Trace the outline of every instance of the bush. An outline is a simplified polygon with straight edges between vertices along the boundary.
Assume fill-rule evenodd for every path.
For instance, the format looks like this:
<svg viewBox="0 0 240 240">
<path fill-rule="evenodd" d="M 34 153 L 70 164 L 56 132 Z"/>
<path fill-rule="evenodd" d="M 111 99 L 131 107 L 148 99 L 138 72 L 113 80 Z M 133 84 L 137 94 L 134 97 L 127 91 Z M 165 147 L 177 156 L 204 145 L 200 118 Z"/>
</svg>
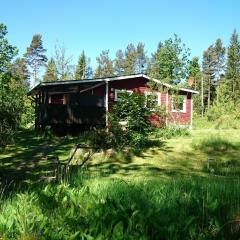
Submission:
<svg viewBox="0 0 240 240">
<path fill-rule="evenodd" d="M 149 118 L 151 114 L 151 109 L 147 108 L 145 96 L 143 94 L 133 93 L 130 95 L 126 92 L 121 94 L 121 100 L 116 103 L 113 107 L 109 115 L 110 126 L 108 134 L 108 142 L 110 139 L 111 146 L 121 149 L 125 147 L 129 147 L 139 148 L 144 146 L 147 141 L 148 135 L 152 128 L 150 123 Z"/>
</svg>

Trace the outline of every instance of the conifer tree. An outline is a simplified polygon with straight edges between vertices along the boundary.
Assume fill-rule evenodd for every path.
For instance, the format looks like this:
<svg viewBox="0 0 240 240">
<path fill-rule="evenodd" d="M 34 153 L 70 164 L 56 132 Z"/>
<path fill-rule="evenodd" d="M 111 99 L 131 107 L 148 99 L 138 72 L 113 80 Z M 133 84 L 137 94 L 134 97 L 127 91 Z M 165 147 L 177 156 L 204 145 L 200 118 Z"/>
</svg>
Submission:
<svg viewBox="0 0 240 240">
<path fill-rule="evenodd" d="M 118 50 L 116 54 L 116 57 L 114 61 L 114 71 L 117 76 L 120 76 L 125 74 L 125 61 L 124 54 L 122 50 Z"/>
<path fill-rule="evenodd" d="M 125 71 L 125 75 L 130 75 L 135 73 L 135 66 L 137 54 L 137 52 L 135 47 L 132 43 L 130 44 L 126 47 L 125 54 L 125 62 L 124 67 Z"/>
<path fill-rule="evenodd" d="M 205 91 L 207 95 L 206 100 L 207 98 L 207 107 L 209 108 L 211 103 L 213 99 L 213 93 L 215 86 L 214 81 L 215 83 L 216 69 L 216 59 L 217 59 L 215 50 L 214 45 L 212 45 L 208 47 L 208 48 L 203 54 L 203 60 L 202 64 L 204 80 L 204 83 L 206 91 Z"/>
<path fill-rule="evenodd" d="M 101 52 L 100 57 L 97 57 L 97 61 L 98 65 L 95 72 L 94 77 L 96 78 L 109 77 L 114 75 L 113 62 L 110 58 L 109 55 L 109 50 L 105 50 Z"/>
<path fill-rule="evenodd" d="M 135 68 L 135 72 L 136 74 L 140 73 L 144 73 L 147 68 L 148 60 L 145 50 L 145 48 L 144 44 L 140 42 L 141 43 L 138 43 L 136 50 L 136 55 Z"/>
<path fill-rule="evenodd" d="M 58 79 L 56 66 L 55 62 L 53 58 L 51 58 L 48 62 L 47 67 L 46 65 L 46 70 L 44 75 L 43 78 L 44 81 L 57 81 Z"/>
<path fill-rule="evenodd" d="M 191 61 L 190 60 L 189 69 L 189 78 L 192 77 L 194 81 L 193 87 L 195 90 L 200 89 L 200 84 L 201 72 L 199 62 L 199 58 L 197 57 L 193 57 Z"/>
<path fill-rule="evenodd" d="M 233 101 L 236 102 L 240 95 L 240 44 L 238 35 L 235 29 L 230 40 L 230 44 L 228 48 L 227 59 L 226 78 L 229 83 L 230 89 L 230 93 Z"/>
<path fill-rule="evenodd" d="M 90 79 L 92 76 L 92 68 L 90 66 L 90 59 L 85 55 L 84 51 L 83 51 L 80 56 L 78 62 L 75 73 L 75 78 L 76 80 L 85 79 Z"/>
<path fill-rule="evenodd" d="M 30 46 L 27 49 L 26 54 L 25 52 L 26 61 L 30 68 L 31 68 L 31 72 L 33 79 L 36 82 L 38 80 L 38 76 L 39 68 L 46 65 L 44 64 L 47 62 L 47 58 L 45 54 L 46 53 L 46 49 L 44 49 L 43 45 L 42 36 L 39 34 L 35 34 L 32 39 Z"/>
<path fill-rule="evenodd" d="M 220 80 L 221 78 L 221 74 L 223 74 L 225 66 L 225 51 L 226 51 L 225 47 L 224 47 L 221 39 L 219 38 L 218 38 L 215 43 L 214 47 L 216 56 L 216 67 L 215 65 L 216 73 L 216 81 Z"/>
</svg>

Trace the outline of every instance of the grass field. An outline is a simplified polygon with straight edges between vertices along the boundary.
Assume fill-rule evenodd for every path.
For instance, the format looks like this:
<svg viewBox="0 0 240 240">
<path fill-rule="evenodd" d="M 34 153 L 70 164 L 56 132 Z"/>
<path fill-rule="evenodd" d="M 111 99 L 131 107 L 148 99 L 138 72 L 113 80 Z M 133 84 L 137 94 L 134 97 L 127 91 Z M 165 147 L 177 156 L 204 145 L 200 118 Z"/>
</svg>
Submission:
<svg viewBox="0 0 240 240">
<path fill-rule="evenodd" d="M 108 174 L 114 177 L 156 177 L 189 176 L 204 176 L 209 173 L 205 170 L 208 162 L 216 167 L 227 166 L 233 168 L 230 175 L 235 175 L 240 173 L 239 167 L 240 145 L 240 130 L 214 130 L 193 130 L 189 136 L 167 139 L 162 139 L 158 145 L 136 154 L 134 154 L 130 151 L 98 154 L 87 165 L 91 172 Z M 52 168 L 55 163 L 51 160 L 51 156 L 58 156 L 61 161 L 67 161 L 72 149 L 78 143 L 84 143 L 84 138 L 52 138 L 48 139 L 36 136 L 31 130 L 24 132 L 20 132 L 16 139 L 15 144 L 8 146 L 0 155 L 0 175 L 2 179 L 25 179 L 36 180 L 40 177 L 46 175 Z"/>
<path fill-rule="evenodd" d="M 6 148 L 0 155 L 0 171 L 2 183 L 0 203 L 0 238 L 28 240 L 39 239 L 197 239 L 240 239 L 240 130 L 193 130 L 189 136 L 166 139 L 161 139 L 156 145 L 144 150 L 135 152 L 128 150 L 117 152 L 111 150 L 96 153 L 91 160 L 87 162 L 84 168 L 73 171 L 68 180 L 62 183 L 49 183 L 43 180 L 45 176 L 50 176 L 55 166 L 51 156 L 57 156 L 63 162 L 67 160 L 72 148 L 78 143 L 84 143 L 84 138 L 46 138 L 38 137 L 31 131 L 19 132 L 14 144 Z M 84 153 L 79 150 L 76 155 L 76 161 Z M 18 184 L 21 179 L 24 183 L 24 188 Z"/>
</svg>

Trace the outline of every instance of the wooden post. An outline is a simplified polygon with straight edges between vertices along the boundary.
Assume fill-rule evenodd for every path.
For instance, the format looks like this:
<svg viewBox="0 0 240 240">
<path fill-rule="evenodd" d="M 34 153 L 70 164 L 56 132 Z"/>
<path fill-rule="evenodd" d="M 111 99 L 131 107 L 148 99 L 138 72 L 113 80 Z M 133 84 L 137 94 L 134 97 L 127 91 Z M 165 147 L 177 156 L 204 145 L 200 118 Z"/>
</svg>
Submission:
<svg viewBox="0 0 240 240">
<path fill-rule="evenodd" d="M 108 129 L 108 113 L 109 109 L 108 105 L 109 101 L 108 97 L 109 91 L 109 84 L 107 79 L 106 82 L 106 91 L 105 98 L 105 102 L 106 116 L 105 115 L 106 119 L 106 126 Z"/>
<path fill-rule="evenodd" d="M 193 114 L 193 95 L 191 92 L 191 106 L 190 119 L 190 129 L 192 129 L 192 124 L 193 120 L 192 122 Z"/>
<path fill-rule="evenodd" d="M 166 96 L 165 104 L 166 102 L 166 127 L 168 123 L 168 116 L 169 108 L 168 110 L 169 104 L 169 98 L 168 100 L 169 97 L 168 90 L 169 92 L 168 88 L 165 96 Z"/>
</svg>

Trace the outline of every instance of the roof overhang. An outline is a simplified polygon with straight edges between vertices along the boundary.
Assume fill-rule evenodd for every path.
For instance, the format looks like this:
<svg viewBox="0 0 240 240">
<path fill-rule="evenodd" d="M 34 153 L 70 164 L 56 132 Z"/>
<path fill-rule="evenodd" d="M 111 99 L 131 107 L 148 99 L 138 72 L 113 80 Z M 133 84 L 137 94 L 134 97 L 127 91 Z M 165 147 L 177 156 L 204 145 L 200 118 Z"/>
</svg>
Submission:
<svg viewBox="0 0 240 240">
<path fill-rule="evenodd" d="M 177 88 L 169 84 L 161 82 L 160 80 L 152 78 L 144 74 L 136 74 L 134 75 L 122 76 L 116 77 L 112 77 L 95 79 L 87 80 L 67 80 L 63 81 L 47 82 L 43 82 L 39 84 L 33 88 L 28 92 L 28 95 L 32 95 L 42 88 L 42 87 L 55 86 L 75 85 L 82 84 L 97 84 L 112 81 L 116 81 L 129 79 L 138 78 L 144 78 L 150 81 L 154 81 L 156 83 L 166 87 L 167 88 L 171 89 L 175 89 Z M 189 92 L 194 94 L 198 94 L 200 92 L 193 90 L 184 88 L 180 88 L 176 90 L 180 91 Z"/>
</svg>

